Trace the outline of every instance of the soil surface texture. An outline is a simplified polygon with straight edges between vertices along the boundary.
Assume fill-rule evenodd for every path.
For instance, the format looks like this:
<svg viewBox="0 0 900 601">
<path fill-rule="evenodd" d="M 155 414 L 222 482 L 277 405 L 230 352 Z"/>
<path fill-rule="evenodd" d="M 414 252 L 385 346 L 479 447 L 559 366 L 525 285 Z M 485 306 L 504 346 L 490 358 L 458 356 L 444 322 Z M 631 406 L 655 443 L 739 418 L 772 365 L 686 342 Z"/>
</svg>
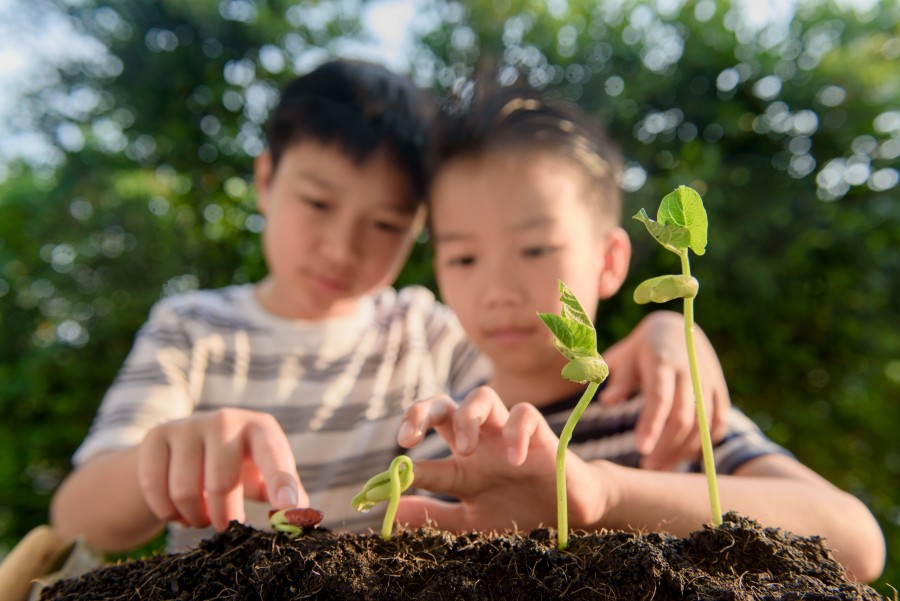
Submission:
<svg viewBox="0 0 900 601">
<path fill-rule="evenodd" d="M 296 539 L 284 534 L 262 531 L 233 522 L 228 529 L 186 553 L 159 555 L 102 567 L 76 578 L 59 581 L 44 590 L 40 601 L 87 600 L 283 600 L 306 599 L 351 600 L 597 600 L 883 600 L 874 589 L 849 581 L 820 538 L 801 538 L 781 530 L 761 527 L 757 522 L 729 513 L 720 528 L 707 527 L 683 538 L 657 533 L 637 534 L 615 531 L 571 534 L 567 550 L 557 551 L 555 529 L 537 529 L 528 533 L 454 534 L 431 528 L 397 531 L 389 542 L 374 534 L 361 535 L 335 532 L 320 527 Z"/>
</svg>

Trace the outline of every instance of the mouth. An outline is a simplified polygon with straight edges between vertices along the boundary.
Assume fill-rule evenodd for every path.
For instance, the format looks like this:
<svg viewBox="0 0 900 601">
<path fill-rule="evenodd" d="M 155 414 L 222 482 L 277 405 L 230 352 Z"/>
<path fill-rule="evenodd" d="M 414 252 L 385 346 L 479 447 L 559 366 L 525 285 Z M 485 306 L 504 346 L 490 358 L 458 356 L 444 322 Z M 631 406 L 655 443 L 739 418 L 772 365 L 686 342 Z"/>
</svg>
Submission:
<svg viewBox="0 0 900 601">
<path fill-rule="evenodd" d="M 347 292 L 350 288 L 349 282 L 346 278 L 335 277 L 318 273 L 310 273 L 309 277 L 314 287 L 327 294 L 338 294 Z"/>
<path fill-rule="evenodd" d="M 535 333 L 537 328 L 533 326 L 522 326 L 511 325 L 497 327 L 486 330 L 484 334 L 486 339 L 492 343 L 501 346 L 509 346 L 518 344 Z"/>
</svg>

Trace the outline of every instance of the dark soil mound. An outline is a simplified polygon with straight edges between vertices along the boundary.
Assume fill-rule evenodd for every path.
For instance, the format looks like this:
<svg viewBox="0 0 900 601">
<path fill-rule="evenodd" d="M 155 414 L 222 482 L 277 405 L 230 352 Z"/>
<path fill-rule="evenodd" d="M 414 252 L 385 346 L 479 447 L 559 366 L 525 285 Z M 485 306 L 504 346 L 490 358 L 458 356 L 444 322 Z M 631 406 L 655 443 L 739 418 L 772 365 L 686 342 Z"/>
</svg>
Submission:
<svg viewBox="0 0 900 601">
<path fill-rule="evenodd" d="M 455 535 L 434 529 L 399 530 L 391 541 L 383 541 L 377 534 L 355 535 L 319 529 L 298 538 L 258 530 L 235 523 L 191 552 L 156 556 L 97 569 L 78 578 L 61 581 L 44 590 L 41 601 L 83 600 L 278 600 L 285 599 L 374 600 L 404 599 L 455 600 L 619 599 L 624 600 L 875 600 L 883 599 L 870 587 L 849 582 L 819 538 L 801 538 L 729 513 L 720 529 L 706 528 L 683 539 L 657 533 L 639 535 L 623 532 L 573 533 L 567 551 L 555 549 L 555 530 L 540 529 L 525 533 Z"/>
</svg>

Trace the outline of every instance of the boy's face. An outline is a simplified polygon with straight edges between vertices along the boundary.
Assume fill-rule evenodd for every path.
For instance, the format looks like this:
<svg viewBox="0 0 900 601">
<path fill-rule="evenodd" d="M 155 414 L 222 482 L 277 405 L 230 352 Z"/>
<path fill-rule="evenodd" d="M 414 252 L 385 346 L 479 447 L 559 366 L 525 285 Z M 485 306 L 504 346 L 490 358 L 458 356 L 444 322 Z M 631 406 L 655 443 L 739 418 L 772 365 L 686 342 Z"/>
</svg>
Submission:
<svg viewBox="0 0 900 601">
<path fill-rule="evenodd" d="M 611 223 L 602 225 L 585 201 L 584 177 L 575 165 L 548 152 L 503 150 L 472 158 L 455 159 L 441 169 L 430 190 L 436 274 L 443 298 L 454 309 L 471 340 L 492 359 L 496 370 L 506 369 L 525 374 L 556 372 L 565 360 L 553 347 L 551 335 L 535 312 L 559 312 L 560 306 L 557 280 L 562 280 L 571 288 L 589 312 L 593 312 L 599 299 L 615 292 L 626 274 L 609 272 L 622 267 L 610 267 L 609 237 L 617 238 L 626 268 L 630 250 L 625 232 Z"/>
<path fill-rule="evenodd" d="M 288 147 L 274 170 L 269 155 L 257 159 L 256 178 L 259 211 L 267 218 L 262 244 L 270 273 L 258 288 L 258 296 L 264 307 L 276 315 L 298 319 L 322 319 L 349 314 L 356 308 L 360 298 L 378 288 L 393 282 L 408 255 L 422 212 L 417 206 L 407 176 L 382 148 L 359 166 L 336 146 L 306 140 Z"/>
</svg>

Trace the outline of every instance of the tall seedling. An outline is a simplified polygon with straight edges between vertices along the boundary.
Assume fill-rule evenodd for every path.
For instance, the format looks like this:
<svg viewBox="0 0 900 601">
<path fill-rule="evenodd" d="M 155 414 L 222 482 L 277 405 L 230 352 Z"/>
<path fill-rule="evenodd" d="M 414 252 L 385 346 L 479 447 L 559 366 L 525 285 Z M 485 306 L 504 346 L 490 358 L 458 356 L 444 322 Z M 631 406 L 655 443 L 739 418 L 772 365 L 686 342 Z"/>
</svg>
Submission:
<svg viewBox="0 0 900 601">
<path fill-rule="evenodd" d="M 680 186 L 662 199 L 654 222 L 642 208 L 633 218 L 643 223 L 648 231 L 663 247 L 679 256 L 681 260 L 682 273 L 678 275 L 665 275 L 649 279 L 641 283 L 634 292 L 635 303 L 644 304 L 651 302 L 662 303 L 682 297 L 686 341 L 698 423 L 700 428 L 703 462 L 708 485 L 713 525 L 722 525 L 722 520 L 711 438 L 707 421 L 695 351 L 693 303 L 699 289 L 699 282 L 690 274 L 689 249 L 698 255 L 703 255 L 706 249 L 708 221 L 701 197 L 694 189 L 684 186 Z"/>
<path fill-rule="evenodd" d="M 562 307 L 560 315 L 549 313 L 538 313 L 540 318 L 553 334 L 555 347 L 569 360 L 561 372 L 563 378 L 572 381 L 589 384 L 567 421 L 560 436 L 556 458 L 556 482 L 558 517 L 558 549 L 565 549 L 568 545 L 567 496 L 565 472 L 565 454 L 576 424 L 581 417 L 600 385 L 607 378 L 609 371 L 608 366 L 597 350 L 596 332 L 591 320 L 576 297 L 561 280 L 558 285 L 561 296 Z"/>
</svg>

